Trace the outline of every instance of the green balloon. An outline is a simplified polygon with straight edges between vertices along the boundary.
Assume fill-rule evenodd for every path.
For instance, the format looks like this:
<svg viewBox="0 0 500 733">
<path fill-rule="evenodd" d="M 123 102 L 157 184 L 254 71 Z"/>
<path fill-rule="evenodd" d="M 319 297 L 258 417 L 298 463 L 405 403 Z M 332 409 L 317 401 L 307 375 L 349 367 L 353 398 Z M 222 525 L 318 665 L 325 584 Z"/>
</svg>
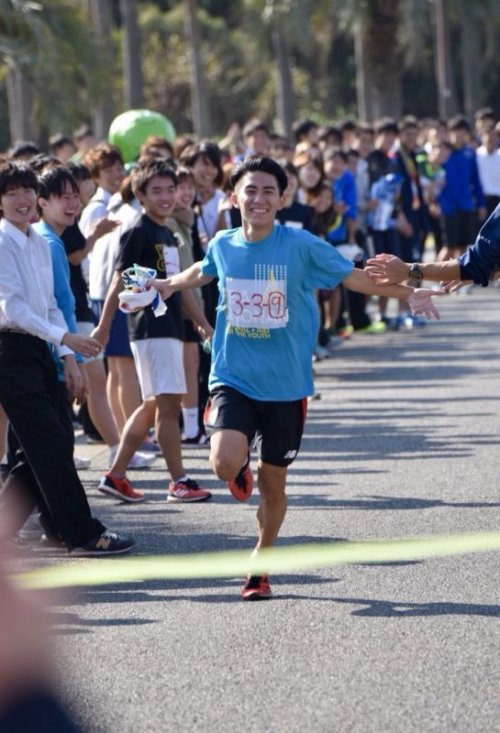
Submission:
<svg viewBox="0 0 500 733">
<path fill-rule="evenodd" d="M 176 133 L 173 125 L 167 117 L 160 113 L 143 109 L 139 110 L 129 110 L 117 116 L 111 124 L 108 136 L 109 142 L 119 148 L 126 163 L 134 161 L 139 154 L 141 146 L 149 136 L 154 135 L 165 137 L 171 144 L 175 141 Z"/>
</svg>

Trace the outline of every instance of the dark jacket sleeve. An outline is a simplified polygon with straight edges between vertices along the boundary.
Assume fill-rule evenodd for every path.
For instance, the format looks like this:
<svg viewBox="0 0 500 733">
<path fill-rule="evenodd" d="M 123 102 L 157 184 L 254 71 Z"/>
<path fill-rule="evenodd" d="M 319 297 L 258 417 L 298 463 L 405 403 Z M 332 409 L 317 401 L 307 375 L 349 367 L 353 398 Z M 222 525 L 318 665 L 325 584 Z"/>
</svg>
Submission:
<svg viewBox="0 0 500 733">
<path fill-rule="evenodd" d="M 471 280 L 476 284 L 483 286 L 487 286 L 491 278 L 492 273 L 500 266 L 500 204 L 494 211 L 482 227 L 474 244 L 470 246 L 464 254 L 459 257 L 459 263 L 462 280 Z"/>
<path fill-rule="evenodd" d="M 83 733 L 82 729 L 72 719 L 69 713 L 57 699 L 47 692 L 27 692 L 26 695 L 13 702 L 8 708 L 0 712 L 0 733 Z"/>
</svg>

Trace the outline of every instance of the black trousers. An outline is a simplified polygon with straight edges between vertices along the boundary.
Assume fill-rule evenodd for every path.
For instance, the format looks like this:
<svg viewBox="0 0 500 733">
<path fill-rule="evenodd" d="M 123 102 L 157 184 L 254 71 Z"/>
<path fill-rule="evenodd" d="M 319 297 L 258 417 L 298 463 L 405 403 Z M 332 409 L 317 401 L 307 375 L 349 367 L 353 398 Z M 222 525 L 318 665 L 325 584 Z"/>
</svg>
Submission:
<svg viewBox="0 0 500 733">
<path fill-rule="evenodd" d="M 0 332 L 0 403 L 5 411 L 21 449 L 16 451 L 10 473 L 0 495 L 0 508 L 12 506 L 12 513 L 21 525 L 35 505 L 39 507 L 48 531 L 58 537 L 70 547 L 77 546 L 98 536 L 105 529 L 99 520 L 92 518 L 86 495 L 75 468 L 73 458 L 73 430 L 66 407 L 62 401 L 55 365 L 47 344 L 34 336 L 9 332 Z"/>
<path fill-rule="evenodd" d="M 500 202 L 500 196 L 492 195 L 485 195 L 486 200 L 487 216 L 489 217 L 493 212 Z"/>
</svg>

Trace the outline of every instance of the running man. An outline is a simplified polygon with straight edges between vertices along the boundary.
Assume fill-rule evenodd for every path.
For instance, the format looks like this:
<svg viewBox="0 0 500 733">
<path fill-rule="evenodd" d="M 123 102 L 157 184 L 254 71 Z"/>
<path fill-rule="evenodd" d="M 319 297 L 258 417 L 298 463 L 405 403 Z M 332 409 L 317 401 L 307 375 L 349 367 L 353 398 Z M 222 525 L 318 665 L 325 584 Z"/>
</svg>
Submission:
<svg viewBox="0 0 500 733">
<path fill-rule="evenodd" d="M 378 294 L 407 299 L 414 311 L 438 317 L 430 298 L 432 291 L 413 289 L 402 285 L 375 286 L 364 271 L 357 269 L 326 242 L 306 231 L 275 224 L 276 213 L 284 204 L 287 175 L 274 159 L 256 156 L 247 158 L 236 166 L 232 174 L 232 203 L 240 209 L 242 220 L 241 228 L 218 232 L 211 241 L 205 258 L 188 269 L 165 280 L 151 281 L 165 300 L 175 292 L 204 285 L 217 277 L 220 296 L 212 351 L 213 355 L 209 384 L 210 397 L 205 414 L 206 427 L 211 443 L 210 461 L 215 474 L 227 483 L 234 497 L 241 502 L 250 499 L 253 481 L 249 453 L 254 438 L 258 451 L 258 485 L 260 500 L 257 513 L 258 539 L 254 553 L 273 546 L 285 517 L 287 505 L 285 490 L 287 470 L 299 451 L 306 411 L 307 397 L 313 393 L 312 357 L 318 326 L 317 307 L 313 291 L 319 288 L 332 289 L 342 282 L 349 288 L 367 294 Z M 241 592 L 244 601 L 271 598 L 268 575 L 249 575 Z"/>
</svg>

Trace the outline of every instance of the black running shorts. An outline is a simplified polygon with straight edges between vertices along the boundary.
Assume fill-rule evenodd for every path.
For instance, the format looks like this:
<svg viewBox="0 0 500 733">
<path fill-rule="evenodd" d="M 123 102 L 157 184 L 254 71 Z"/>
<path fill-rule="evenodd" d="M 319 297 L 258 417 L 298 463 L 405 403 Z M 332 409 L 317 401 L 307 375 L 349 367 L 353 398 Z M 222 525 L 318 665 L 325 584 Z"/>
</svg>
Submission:
<svg viewBox="0 0 500 733">
<path fill-rule="evenodd" d="M 209 398 L 204 417 L 206 432 L 209 437 L 215 432 L 226 429 L 239 431 L 246 435 L 250 446 L 254 440 L 260 460 L 271 465 L 286 467 L 292 463 L 299 451 L 307 409 L 307 398 L 294 401 L 259 401 L 248 397 L 230 387 L 222 386 L 214 389 Z"/>
</svg>

